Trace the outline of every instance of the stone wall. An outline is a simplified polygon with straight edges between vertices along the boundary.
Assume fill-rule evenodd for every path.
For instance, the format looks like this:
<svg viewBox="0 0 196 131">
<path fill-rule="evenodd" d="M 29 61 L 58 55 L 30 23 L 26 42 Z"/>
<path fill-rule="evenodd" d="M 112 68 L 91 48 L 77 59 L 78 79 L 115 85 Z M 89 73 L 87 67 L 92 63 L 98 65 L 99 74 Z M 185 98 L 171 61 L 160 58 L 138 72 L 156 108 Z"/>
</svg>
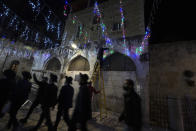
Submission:
<svg viewBox="0 0 196 131">
<path fill-rule="evenodd" d="M 71 76 L 73 78 L 73 82 L 72 86 L 74 87 L 74 92 L 75 90 L 74 95 L 75 93 L 74 98 L 75 99 L 79 90 L 79 84 L 77 78 L 75 77 L 81 73 L 86 74 L 90 77 L 88 78 L 90 78 L 92 74 L 94 67 L 94 65 L 96 61 L 96 52 L 95 52 L 91 50 L 87 51 L 88 50 L 82 50 L 84 51 L 80 51 L 69 59 L 65 64 L 64 70 L 63 71 L 67 76 Z M 79 56 L 80 56 L 84 57 L 87 61 L 88 60 L 90 66 L 90 70 L 88 71 L 70 71 L 68 70 L 70 65 L 71 62 L 72 64 L 72 60 L 73 60 Z M 65 81 L 65 78 L 64 80 L 63 78 L 61 86 Z"/>
<path fill-rule="evenodd" d="M 0 44 L 3 44 L 1 45 L 0 46 L 4 46 L 5 47 L 1 47 L 0 52 L 0 72 L 2 71 L 10 68 L 13 61 L 17 61 L 21 64 L 18 65 L 17 72 L 17 76 L 21 77 L 21 72 L 24 71 L 31 71 L 31 69 L 33 65 L 34 59 L 33 57 L 29 58 L 20 57 L 20 58 L 12 54 L 10 56 L 9 54 L 4 52 L 4 50 L 8 45 L 10 46 L 14 46 L 12 45 L 13 43 L 8 39 L 0 39 Z M 21 46 L 24 46 L 23 43 L 19 42 L 15 42 L 16 48 L 21 48 Z M 1 75 L 2 77 L 2 74 Z"/>
<path fill-rule="evenodd" d="M 181 42 L 177 42 L 165 43 L 155 45 L 151 45 L 149 53 L 150 53 L 150 79 L 149 84 L 150 90 L 150 94 L 155 94 L 159 93 L 163 95 L 179 96 L 188 95 L 188 94 L 195 98 L 196 89 L 195 86 L 193 87 L 188 86 L 185 80 L 183 73 L 185 70 L 189 70 L 195 73 L 196 73 L 196 60 L 195 62 L 196 56 L 196 41 L 185 41 Z M 195 76 L 191 79 L 196 82 L 196 76 Z"/>
<path fill-rule="evenodd" d="M 132 79 L 136 84 L 136 76 L 135 71 L 105 71 L 103 72 L 104 80 L 104 85 L 106 96 L 106 105 L 107 109 L 112 111 L 119 112 L 119 113 L 122 112 L 124 106 L 123 95 L 123 90 L 122 86 L 123 86 L 125 80 L 128 79 Z M 135 88 L 137 88 L 136 85 Z"/>
<path fill-rule="evenodd" d="M 151 45 L 149 49 L 150 57 L 150 68 L 149 72 L 150 72 L 149 84 L 150 106 L 150 120 L 151 124 L 157 126 L 165 128 L 169 127 L 175 130 L 184 131 L 191 131 L 196 129 L 195 127 L 193 128 L 195 122 L 195 101 L 196 95 L 195 97 L 196 90 L 195 86 L 196 76 L 195 77 L 196 69 L 196 41 L 181 41 L 177 42 L 173 42 L 163 43 Z M 192 72 L 193 76 L 189 78 L 184 75 L 184 71 Z M 186 127 L 192 128 L 188 130 Z M 190 80 L 192 84 L 189 84 Z"/>
<path fill-rule="evenodd" d="M 90 42 L 90 46 L 83 50 L 81 50 L 74 55 L 67 58 L 61 58 L 59 59 L 62 65 L 60 73 L 66 74 L 67 76 L 71 76 L 74 78 L 73 85 L 75 92 L 75 96 L 77 95 L 79 86 L 77 80 L 75 80 L 75 76 L 76 76 L 80 73 L 85 73 L 89 75 L 90 78 L 92 75 L 97 56 L 97 52 L 98 50 L 97 45 L 102 43 L 101 29 L 98 24 L 93 24 L 93 19 L 94 15 L 93 11 L 93 7 L 81 11 L 70 14 L 66 22 L 64 36 L 62 41 L 62 45 L 68 46 L 72 40 L 78 45 L 85 43 L 84 39 L 81 38 L 77 39 L 75 38 L 78 30 L 78 25 L 83 24 L 84 32 L 86 31 L 88 34 L 87 40 Z M 140 93 L 142 94 L 144 114 L 145 118 L 147 118 L 148 105 L 148 72 L 148 61 L 142 62 L 136 56 L 131 55 L 127 56 L 132 60 L 136 67 L 136 71 L 132 72 L 128 71 L 128 72 L 109 71 L 103 72 L 107 77 L 103 77 L 106 84 L 106 91 L 108 98 L 108 105 L 111 106 L 110 102 L 111 103 L 118 102 L 112 105 L 122 104 L 122 82 L 127 78 L 133 78 L 136 82 L 137 87 L 141 88 Z M 127 43 L 136 47 L 141 46 L 141 40 L 145 34 L 144 23 L 144 15 L 143 0 L 128 0 L 123 2 L 124 6 L 124 12 L 126 24 L 126 36 L 130 38 L 130 37 L 139 42 L 134 42 L 127 38 Z M 114 46 L 113 50 L 122 54 L 125 54 L 124 49 L 122 45 L 122 41 L 117 39 L 122 39 L 122 33 L 121 29 L 116 31 L 112 31 L 113 25 L 115 23 L 120 23 L 121 21 L 120 9 L 119 4 L 119 0 L 109 0 L 103 3 L 98 6 L 103 16 L 103 21 L 106 25 L 108 34 L 111 38 Z M 69 71 L 68 69 L 71 61 L 79 55 L 83 56 L 88 60 L 90 67 L 90 71 Z M 45 70 L 47 63 L 53 56 L 46 59 L 41 56 L 35 59 L 36 63 L 35 61 L 33 69 Z M 122 109 L 115 106 L 109 109 L 119 112 Z M 65 79 L 61 79 L 59 86 L 61 87 L 64 83 Z M 77 22 L 73 23 L 73 17 L 76 16 L 76 21 Z M 115 86 L 111 85 L 115 79 L 116 84 Z M 120 77 L 119 82 L 116 82 L 118 76 Z M 145 48 L 145 52 L 147 52 L 147 48 Z M 120 92 L 118 95 L 118 91 Z M 117 101 L 114 99 L 118 99 Z"/>
<path fill-rule="evenodd" d="M 78 31 L 78 26 L 83 25 L 83 33 L 87 32 L 88 34 L 87 40 L 94 41 L 98 41 L 102 39 L 103 39 L 101 33 L 101 29 L 99 24 L 93 24 L 94 13 L 93 12 L 93 7 L 86 9 L 69 15 L 69 17 L 66 23 L 65 30 L 65 35 L 62 43 L 67 44 L 69 44 L 70 39 L 71 40 L 76 40 L 80 43 L 84 43 L 85 40 L 81 38 L 75 38 Z M 126 37 L 132 37 L 140 35 L 144 35 L 145 31 L 144 28 L 144 15 L 143 0 L 127 0 L 129 1 L 124 1 L 123 6 L 126 25 Z M 121 29 L 114 31 L 112 29 L 114 24 L 117 23 L 121 24 L 121 17 L 120 10 L 119 1 L 115 0 L 116 1 L 110 0 L 99 5 L 99 8 L 102 15 L 103 21 L 103 22 L 106 26 L 107 30 L 106 31 L 111 39 L 115 39 L 122 38 L 122 31 Z M 76 21 L 73 25 L 73 17 L 76 16 Z"/>
</svg>

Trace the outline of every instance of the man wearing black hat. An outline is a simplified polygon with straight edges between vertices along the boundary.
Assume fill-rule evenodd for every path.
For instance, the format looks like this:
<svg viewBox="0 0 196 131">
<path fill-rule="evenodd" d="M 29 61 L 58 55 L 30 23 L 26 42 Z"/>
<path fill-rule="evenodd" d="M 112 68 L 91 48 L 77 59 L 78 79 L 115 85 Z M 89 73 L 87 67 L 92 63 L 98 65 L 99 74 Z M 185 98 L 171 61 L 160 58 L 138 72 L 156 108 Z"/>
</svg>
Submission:
<svg viewBox="0 0 196 131">
<path fill-rule="evenodd" d="M 41 102 L 41 100 L 44 95 L 44 88 L 48 86 L 48 82 L 47 84 L 48 78 L 46 77 L 42 77 L 42 81 L 38 81 L 36 76 L 34 73 L 33 76 L 34 80 L 39 87 L 37 93 L 36 97 L 31 106 L 25 118 L 20 120 L 20 122 L 25 123 L 26 123 L 28 119 L 32 113 L 35 107 L 36 108 Z"/>
<path fill-rule="evenodd" d="M 56 130 L 61 119 L 61 115 L 63 114 L 64 121 L 66 122 L 69 127 L 70 125 L 69 111 L 69 107 L 70 108 L 72 107 L 72 103 L 73 99 L 74 91 L 73 87 L 71 86 L 73 78 L 71 77 L 67 77 L 66 75 L 66 80 L 65 84 L 62 88 L 60 92 L 60 94 L 58 100 L 59 105 L 58 106 L 58 111 L 57 113 L 55 125 L 54 126 Z"/>
<path fill-rule="evenodd" d="M 134 84 L 133 80 L 129 79 L 128 78 L 125 82 L 125 84 L 123 86 L 124 92 L 125 90 L 124 97 L 124 106 L 123 113 L 122 111 L 120 118 L 119 116 L 119 121 L 124 121 L 125 123 L 125 130 L 128 131 L 141 131 L 142 123 L 142 118 L 141 103 L 141 99 L 139 95 L 135 92 L 134 88 Z"/>
<path fill-rule="evenodd" d="M 87 131 L 87 122 L 91 117 L 91 102 L 90 91 L 87 85 L 88 81 L 88 75 L 86 74 L 80 74 L 80 78 L 79 82 L 80 86 L 79 88 L 80 88 L 76 101 L 76 104 L 74 112 L 72 117 L 71 126 L 69 130 L 70 131 L 76 131 L 76 124 L 80 122 L 81 128 L 82 131 Z"/>
<path fill-rule="evenodd" d="M 50 114 L 50 108 L 55 106 L 57 102 L 57 95 L 58 89 L 56 85 L 55 84 L 57 81 L 57 76 L 53 74 L 50 74 L 50 80 L 48 85 L 49 86 L 44 88 L 44 92 L 43 99 L 41 99 L 42 111 L 42 113 L 39 120 L 37 124 L 33 129 L 34 131 L 38 129 L 41 125 L 44 119 L 46 119 L 46 123 L 48 127 L 48 130 L 52 130 L 53 126 L 52 125 Z"/>
<path fill-rule="evenodd" d="M 16 117 L 18 111 L 22 105 L 28 98 L 29 94 L 31 90 L 32 84 L 30 81 L 30 80 L 32 77 L 30 73 L 31 72 L 23 71 L 22 73 L 23 79 L 18 81 L 17 84 L 12 93 L 11 100 L 10 117 L 7 127 L 10 128 L 13 124 L 13 126 L 15 130 L 18 125 L 18 123 Z"/>
<path fill-rule="evenodd" d="M 7 78 L 2 78 L 0 81 L 0 117 L 2 117 L 5 115 L 1 113 L 3 112 L 1 112 L 3 107 L 4 107 L 6 103 L 10 98 L 12 91 L 15 87 L 16 86 L 15 77 L 16 75 L 14 71 L 10 70 L 5 70 L 3 73 L 3 75 Z"/>
</svg>

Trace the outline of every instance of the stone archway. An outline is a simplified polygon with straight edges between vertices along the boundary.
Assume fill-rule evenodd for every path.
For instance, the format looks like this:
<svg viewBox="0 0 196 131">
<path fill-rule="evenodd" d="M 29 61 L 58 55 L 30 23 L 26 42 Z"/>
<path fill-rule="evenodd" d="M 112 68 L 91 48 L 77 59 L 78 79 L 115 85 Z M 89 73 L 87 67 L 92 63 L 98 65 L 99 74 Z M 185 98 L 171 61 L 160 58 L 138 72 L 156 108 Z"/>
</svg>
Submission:
<svg viewBox="0 0 196 131">
<path fill-rule="evenodd" d="M 123 103 L 123 89 L 122 87 L 126 79 L 133 79 L 131 80 L 135 81 L 135 86 L 137 82 L 136 73 L 136 66 L 132 59 L 129 57 L 123 54 L 116 52 L 115 53 L 105 58 L 103 62 L 103 74 L 104 84 L 106 96 L 107 109 L 116 112 L 120 112 L 122 111 Z"/>
<path fill-rule="evenodd" d="M 129 57 L 118 52 L 115 53 L 105 58 L 103 64 L 103 69 L 106 71 L 136 71 L 136 66 L 132 59 L 129 58 Z"/>
<path fill-rule="evenodd" d="M 84 57 L 80 55 L 78 56 L 72 60 L 71 61 L 68 68 L 68 71 L 89 71 L 90 69 L 90 65 L 87 59 Z"/>
<path fill-rule="evenodd" d="M 74 101 L 76 98 L 77 93 L 78 95 L 79 89 L 79 85 L 77 77 L 79 74 L 80 73 L 84 73 L 89 75 L 90 68 L 90 64 L 87 58 L 86 58 L 81 55 L 77 55 L 72 59 L 71 59 L 67 66 L 66 71 L 66 75 L 72 77 L 73 79 L 72 85 L 74 88 L 74 99 L 73 97 Z"/>
<path fill-rule="evenodd" d="M 58 72 L 60 72 L 61 68 L 61 63 L 58 58 L 54 57 L 48 61 L 46 65 L 46 68 L 45 69 L 49 71 Z"/>
</svg>

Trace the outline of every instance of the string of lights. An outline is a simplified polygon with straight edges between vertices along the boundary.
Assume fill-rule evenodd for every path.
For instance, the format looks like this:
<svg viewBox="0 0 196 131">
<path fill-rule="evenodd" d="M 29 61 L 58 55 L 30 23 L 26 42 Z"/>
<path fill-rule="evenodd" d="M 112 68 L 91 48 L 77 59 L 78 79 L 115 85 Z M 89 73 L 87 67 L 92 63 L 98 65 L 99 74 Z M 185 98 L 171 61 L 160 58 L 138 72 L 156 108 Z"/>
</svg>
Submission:
<svg viewBox="0 0 196 131">
<path fill-rule="evenodd" d="M 35 21 L 39 15 L 41 11 L 41 5 L 40 0 L 36 0 L 35 4 L 34 2 L 31 1 L 33 0 L 29 0 L 28 2 L 32 9 L 32 10 L 35 14 Z"/>
<path fill-rule="evenodd" d="M 55 48 L 53 49 L 41 50 L 27 46 L 18 47 L 18 46 L 14 44 L 9 44 L 14 42 L 10 41 L 6 41 L 6 38 L 2 38 L 1 40 L 0 38 L 0 57 L 5 57 L 5 54 L 9 54 L 7 55 L 21 58 L 30 59 L 32 57 L 34 57 L 42 55 L 46 55 L 46 54 L 50 56 L 52 55 L 66 57 L 71 55 L 76 51 L 74 50 L 62 47 Z M 50 41 L 50 39 L 46 38 L 45 37 L 45 41 Z"/>
<path fill-rule="evenodd" d="M 27 25 L 24 21 L 9 9 L 4 3 L 0 2 L 0 8 L 1 6 L 0 15 L 0 21 L 5 23 L 6 24 L 7 24 L 7 28 L 9 27 L 10 29 L 14 31 L 19 35 L 20 39 L 22 39 L 26 41 L 32 41 L 32 42 L 42 44 L 41 42 L 44 41 L 45 37 L 49 37 L 44 35 L 46 34 L 44 32 L 44 34 L 38 31 L 39 33 L 39 35 L 38 36 L 34 28 L 31 28 L 31 26 Z M 43 46 L 45 48 L 49 48 L 44 46 L 47 45 L 50 47 L 55 44 L 59 42 L 56 41 L 59 41 L 61 36 L 62 30 L 61 31 L 62 23 L 60 22 L 56 23 L 52 23 L 50 19 L 53 12 L 50 10 L 49 9 L 47 16 L 45 16 L 46 26 L 47 24 L 46 30 L 51 33 L 52 32 L 54 32 L 56 35 L 57 39 L 54 39 L 51 45 L 51 42 L 47 44 L 44 43 Z M 29 0 L 30 5 L 32 6 L 32 10 L 36 12 L 39 11 L 40 7 L 40 3 L 38 0 L 37 3 L 33 4 L 31 0 Z M 7 19 L 9 20 L 8 23 L 3 22 L 5 21 L 3 20 Z M 32 40 L 32 38 L 36 38 L 33 41 Z M 38 40 L 39 38 L 39 42 Z M 41 37 L 43 38 L 40 38 Z M 38 44 L 37 45 L 38 47 Z"/>
<path fill-rule="evenodd" d="M 109 38 L 107 33 L 106 30 L 107 30 L 106 26 L 103 22 L 102 16 L 99 9 L 97 0 L 94 5 L 94 13 L 97 17 L 97 20 L 99 24 L 100 22 L 100 26 L 102 30 L 102 36 L 105 40 L 106 47 L 112 47 L 111 39 Z"/>
<path fill-rule="evenodd" d="M 130 52 L 128 48 L 127 49 L 126 40 L 126 36 L 125 32 L 126 34 L 125 27 L 125 18 L 124 13 L 122 0 L 120 0 L 120 7 L 121 21 L 121 27 L 122 31 L 123 45 L 125 52 L 125 54 L 130 55 Z"/>
<path fill-rule="evenodd" d="M 76 24 L 79 25 L 79 36 L 80 40 L 84 40 L 84 48 L 86 48 L 87 41 L 88 42 L 89 42 L 88 35 L 89 37 L 88 30 L 91 30 L 87 27 L 84 28 L 83 24 L 84 25 L 81 21 L 80 21 L 78 17 L 74 15 L 72 18 L 72 23 L 74 24 L 78 23 Z"/>
<path fill-rule="evenodd" d="M 67 11 L 68 13 L 68 8 L 69 4 L 68 0 L 65 0 L 64 9 L 64 16 L 68 16 Z"/>
</svg>

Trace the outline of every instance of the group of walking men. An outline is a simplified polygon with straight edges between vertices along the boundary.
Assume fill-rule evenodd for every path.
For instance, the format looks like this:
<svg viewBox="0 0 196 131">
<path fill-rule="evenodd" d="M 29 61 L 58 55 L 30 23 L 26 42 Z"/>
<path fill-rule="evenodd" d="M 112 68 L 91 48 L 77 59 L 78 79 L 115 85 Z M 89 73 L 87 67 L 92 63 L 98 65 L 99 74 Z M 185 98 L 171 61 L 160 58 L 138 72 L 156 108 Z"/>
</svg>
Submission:
<svg viewBox="0 0 196 131">
<path fill-rule="evenodd" d="M 72 82 L 72 77 L 67 77 L 66 75 L 66 80 L 65 85 L 61 88 L 59 96 L 57 96 L 58 90 L 56 84 L 58 79 L 56 75 L 50 73 L 49 83 L 47 77 L 43 77 L 41 81 L 37 80 L 36 76 L 34 73 L 33 78 L 39 87 L 37 92 L 36 97 L 31 106 L 25 118 L 21 119 L 20 123 L 25 124 L 35 108 L 40 104 L 42 109 L 42 112 L 37 124 L 34 128 L 30 129 L 34 131 L 38 130 L 44 120 L 46 120 L 46 124 L 49 131 L 56 131 L 62 116 L 68 127 L 68 131 L 76 131 L 78 127 L 77 124 L 80 124 L 79 128 L 83 131 L 87 131 L 87 121 L 92 118 L 91 102 L 92 100 L 92 93 L 100 93 L 94 90 L 91 85 L 88 81 L 89 78 L 87 74 L 80 74 L 79 84 L 80 86 L 78 95 L 77 95 L 75 107 L 71 118 L 69 115 L 69 110 L 72 106 L 74 91 L 73 87 L 71 86 Z M 0 119 L 4 116 L 5 112 L 3 111 L 8 102 L 10 103 L 10 107 L 8 112 L 10 116 L 7 126 L 8 129 L 12 127 L 13 131 L 17 130 L 19 126 L 19 122 L 16 117 L 18 111 L 28 98 L 31 90 L 32 84 L 30 81 L 32 78 L 31 74 L 26 71 L 22 72 L 23 79 L 16 81 L 16 73 L 11 70 L 5 70 L 3 73 L 5 78 L 0 79 Z M 124 109 L 120 117 L 119 116 L 119 121 L 125 121 L 126 128 L 124 129 L 127 131 L 141 131 L 141 100 L 138 94 L 134 90 L 134 82 L 129 79 L 125 81 L 123 88 L 124 90 Z M 55 122 L 53 126 L 50 115 L 50 110 L 55 108 L 56 103 L 58 106 L 58 110 Z"/>
<path fill-rule="evenodd" d="M 37 92 L 36 97 L 31 106 L 25 118 L 20 120 L 20 123 L 25 124 L 35 108 L 40 104 L 42 109 L 42 112 L 37 124 L 34 128 L 30 129 L 34 131 L 38 130 L 44 120 L 46 120 L 46 124 L 49 131 L 53 131 L 57 130 L 58 125 L 61 119 L 61 116 L 63 116 L 65 122 L 67 123 L 69 131 L 76 131 L 77 127 L 77 123 L 80 123 L 80 127 L 82 131 L 87 131 L 87 121 L 92 118 L 91 103 L 91 96 L 92 91 L 89 90 L 88 75 L 84 74 L 80 74 L 80 78 L 79 82 L 80 88 L 78 95 L 76 99 L 76 103 L 72 117 L 69 116 L 69 110 L 72 106 L 72 102 L 74 93 L 74 89 L 71 85 L 73 80 L 72 77 L 67 77 L 66 75 L 66 80 L 65 85 L 61 88 L 59 96 L 57 96 L 58 90 L 56 83 L 58 78 L 55 74 L 50 74 L 49 83 L 47 77 L 43 77 L 41 82 L 38 79 L 34 73 L 33 78 L 39 87 Z M 31 90 L 32 84 L 30 81 L 32 77 L 30 73 L 25 71 L 22 72 L 23 79 L 16 81 L 16 75 L 14 71 L 10 70 L 5 70 L 3 73 L 6 78 L 0 79 L 0 117 L 1 119 L 4 115 L 3 111 L 7 103 L 10 103 L 9 114 L 10 118 L 6 127 L 9 128 L 13 127 L 12 130 L 15 131 L 19 128 L 19 123 L 16 117 L 18 111 L 28 98 Z M 58 104 L 58 110 L 55 123 L 53 124 L 51 120 L 50 113 L 50 109 L 54 109 L 56 104 Z"/>
</svg>

